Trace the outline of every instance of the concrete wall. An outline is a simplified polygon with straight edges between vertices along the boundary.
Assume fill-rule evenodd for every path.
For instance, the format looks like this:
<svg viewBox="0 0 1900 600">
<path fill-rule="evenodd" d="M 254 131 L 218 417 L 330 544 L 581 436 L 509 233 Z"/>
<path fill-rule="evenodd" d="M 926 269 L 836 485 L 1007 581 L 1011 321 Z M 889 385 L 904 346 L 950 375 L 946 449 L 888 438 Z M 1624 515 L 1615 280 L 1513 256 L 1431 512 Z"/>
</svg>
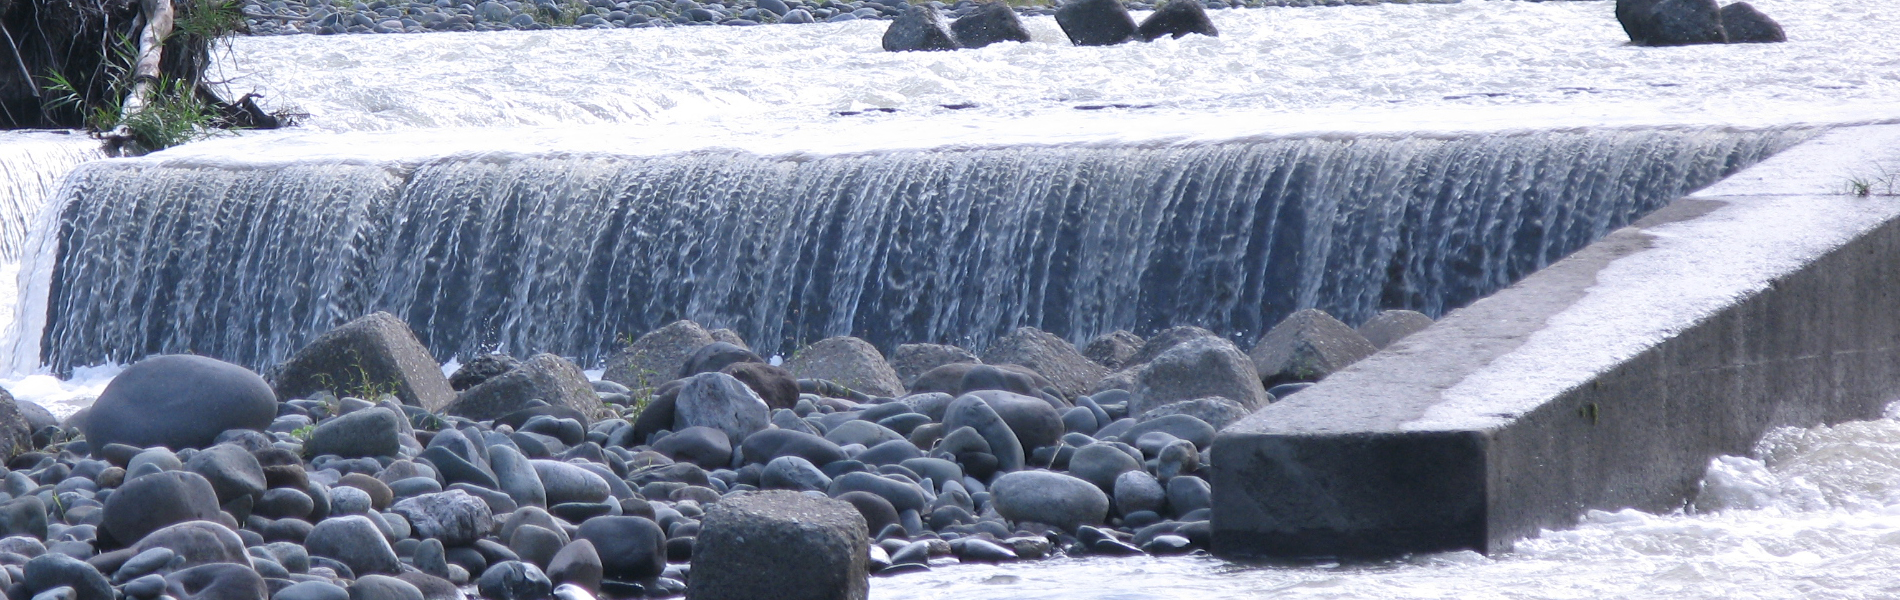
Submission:
<svg viewBox="0 0 1900 600">
<path fill-rule="evenodd" d="M 1213 449 L 1214 551 L 1226 557 L 1380 556 L 1460 549 L 1498 552 L 1539 529 L 1569 527 L 1585 509 L 1671 511 L 1692 496 L 1711 456 L 1747 453 L 1767 429 L 1874 417 L 1900 396 L 1900 197 L 1847 195 L 1850 180 L 1900 172 L 1900 125 L 1839 128 L 1671 205 L 1550 267 L 1223 431 Z"/>
</svg>

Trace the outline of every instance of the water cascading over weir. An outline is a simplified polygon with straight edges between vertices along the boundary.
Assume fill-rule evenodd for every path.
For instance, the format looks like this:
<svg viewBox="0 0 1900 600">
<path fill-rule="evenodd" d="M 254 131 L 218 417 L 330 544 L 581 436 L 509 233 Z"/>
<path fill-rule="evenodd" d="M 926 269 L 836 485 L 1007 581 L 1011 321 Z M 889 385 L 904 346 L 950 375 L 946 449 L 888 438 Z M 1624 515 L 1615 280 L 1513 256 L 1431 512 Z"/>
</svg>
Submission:
<svg viewBox="0 0 1900 600">
<path fill-rule="evenodd" d="M 682 317 L 736 330 L 763 353 L 788 352 L 828 335 L 857 334 L 884 348 L 906 342 L 944 342 L 979 347 L 1019 326 L 1036 326 L 1079 342 L 1116 329 L 1144 332 L 1190 323 L 1229 335 L 1244 346 L 1293 310 L 1317 306 L 1353 323 L 1385 308 L 1410 308 L 1435 316 L 1490 293 L 1693 190 L 1806 138 L 1808 131 L 1665 128 L 1489 134 L 1280 138 L 1200 144 L 1032 146 L 840 155 L 766 156 L 726 150 L 663 156 L 476 154 L 393 162 L 329 160 L 279 163 L 156 157 L 86 164 L 69 180 L 54 236 L 58 250 L 40 258 L 41 290 L 28 290 L 26 314 L 46 317 L 16 332 L 15 364 L 37 361 L 59 371 L 164 352 L 191 352 L 267 369 L 334 324 L 381 309 L 405 318 L 440 360 L 498 348 L 515 354 L 548 350 L 592 364 L 632 337 Z"/>
</svg>

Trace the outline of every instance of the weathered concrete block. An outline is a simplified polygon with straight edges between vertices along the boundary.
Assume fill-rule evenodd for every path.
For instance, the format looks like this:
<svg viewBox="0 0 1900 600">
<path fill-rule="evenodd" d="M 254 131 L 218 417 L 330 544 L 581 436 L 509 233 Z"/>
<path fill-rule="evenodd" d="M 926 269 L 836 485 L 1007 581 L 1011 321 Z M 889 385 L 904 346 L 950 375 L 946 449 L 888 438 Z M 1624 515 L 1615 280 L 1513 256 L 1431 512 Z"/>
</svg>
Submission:
<svg viewBox="0 0 1900 600">
<path fill-rule="evenodd" d="M 763 598 L 779 600 L 862 600 L 868 595 L 869 540 L 864 518 L 850 503 L 783 490 L 741 493 L 728 496 L 708 509 L 695 544 L 687 597 L 696 600 L 753 600 Z"/>
<path fill-rule="evenodd" d="M 438 412 L 456 397 L 434 358 L 404 321 L 386 312 L 378 312 L 357 319 L 331 330 L 301 349 L 281 366 L 274 381 L 274 391 L 280 400 L 301 398 L 318 391 L 349 395 L 379 392 L 394 393 L 402 403 Z"/>
<path fill-rule="evenodd" d="M 1692 495 L 1712 455 L 1746 453 L 1767 429 L 1875 417 L 1900 389 L 1900 278 L 1900 202 L 1841 194 L 1840 169 L 1900 161 L 1900 125 L 1838 129 L 1667 207 L 1490 297 L 1448 315 L 1429 328 L 1225 429 L 1213 446 L 1213 550 L 1223 556 L 1376 556 L 1460 549 L 1506 551 L 1515 539 L 1541 529 L 1570 526 L 1585 509 L 1670 510 Z"/>
</svg>

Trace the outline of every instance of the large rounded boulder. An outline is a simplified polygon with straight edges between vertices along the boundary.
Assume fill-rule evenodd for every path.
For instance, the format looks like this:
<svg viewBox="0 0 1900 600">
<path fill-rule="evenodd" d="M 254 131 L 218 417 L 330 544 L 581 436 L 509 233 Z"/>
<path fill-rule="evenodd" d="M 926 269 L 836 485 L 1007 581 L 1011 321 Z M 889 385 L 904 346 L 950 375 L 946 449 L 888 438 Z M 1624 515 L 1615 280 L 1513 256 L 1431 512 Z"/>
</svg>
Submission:
<svg viewBox="0 0 1900 600">
<path fill-rule="evenodd" d="M 994 482 L 991 488 L 996 509 L 1004 517 L 1015 522 L 1036 522 L 1072 531 L 1083 525 L 1099 524 L 1108 515 L 1109 497 L 1097 485 L 1069 475 L 1045 471 L 1021 471 L 1003 475 Z"/>
<path fill-rule="evenodd" d="M 164 446 L 173 449 L 202 448 L 213 444 L 221 432 L 233 429 L 264 430 L 277 416 L 277 399 L 270 385 L 257 374 L 244 367 L 204 357 L 188 355 L 163 355 L 145 359 L 123 370 L 101 394 L 80 426 L 92 448 L 100 448 L 115 443 L 138 447 Z"/>
</svg>

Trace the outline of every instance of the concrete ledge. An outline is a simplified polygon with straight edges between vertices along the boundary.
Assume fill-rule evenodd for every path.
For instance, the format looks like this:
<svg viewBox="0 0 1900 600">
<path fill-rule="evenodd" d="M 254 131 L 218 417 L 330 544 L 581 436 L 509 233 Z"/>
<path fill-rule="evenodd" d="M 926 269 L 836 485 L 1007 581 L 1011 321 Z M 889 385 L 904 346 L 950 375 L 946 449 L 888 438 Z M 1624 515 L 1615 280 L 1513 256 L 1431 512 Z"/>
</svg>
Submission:
<svg viewBox="0 0 1900 600">
<path fill-rule="evenodd" d="M 1873 417 L 1900 395 L 1900 196 L 1848 196 L 1848 180 L 1900 168 L 1900 125 L 1838 128 L 1680 201 L 1465 309 L 1308 389 L 1227 428 L 1213 448 L 1213 551 L 1227 557 L 1368 557 L 1463 549 L 1498 552 L 1539 529 L 1569 527 L 1585 509 L 1672 510 L 1693 494 L 1711 456 L 1746 453 L 1767 429 Z"/>
</svg>

